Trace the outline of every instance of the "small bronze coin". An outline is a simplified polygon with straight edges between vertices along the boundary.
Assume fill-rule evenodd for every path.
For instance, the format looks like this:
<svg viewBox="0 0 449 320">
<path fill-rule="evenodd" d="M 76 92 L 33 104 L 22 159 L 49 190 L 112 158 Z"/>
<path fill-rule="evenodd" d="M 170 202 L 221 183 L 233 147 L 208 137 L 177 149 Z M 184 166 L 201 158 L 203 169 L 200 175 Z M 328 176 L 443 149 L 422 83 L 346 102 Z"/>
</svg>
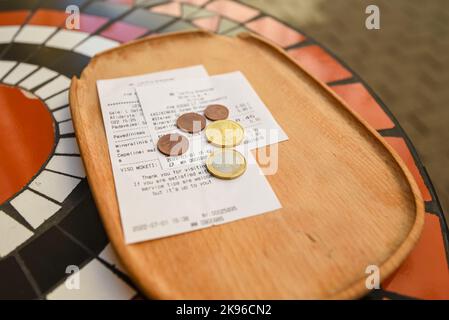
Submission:
<svg viewBox="0 0 449 320">
<path fill-rule="evenodd" d="M 189 146 L 189 142 L 187 138 L 181 135 L 174 133 L 170 134 L 167 134 L 159 138 L 157 145 L 159 151 L 164 154 L 168 156 L 177 156 L 181 155 L 187 151 Z"/>
<path fill-rule="evenodd" d="M 223 120 L 227 119 L 229 115 L 229 111 L 227 107 L 217 104 L 213 104 L 215 105 L 210 105 L 205 109 L 204 114 L 208 119 L 212 121 Z"/>
<path fill-rule="evenodd" d="M 186 132 L 192 133 L 196 133 L 201 131 L 205 128 L 206 124 L 206 121 L 205 117 L 197 113 L 191 112 L 190 113 L 186 113 L 180 116 L 177 120 L 177 127 L 182 130 Z"/>
</svg>

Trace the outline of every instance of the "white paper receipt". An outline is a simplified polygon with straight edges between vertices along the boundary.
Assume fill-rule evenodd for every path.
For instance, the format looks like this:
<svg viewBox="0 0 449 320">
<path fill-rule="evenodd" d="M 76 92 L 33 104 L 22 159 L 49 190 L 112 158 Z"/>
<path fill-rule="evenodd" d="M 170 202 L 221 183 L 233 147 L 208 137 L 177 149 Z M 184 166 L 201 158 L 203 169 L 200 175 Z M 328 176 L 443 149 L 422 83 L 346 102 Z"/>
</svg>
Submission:
<svg viewBox="0 0 449 320">
<path fill-rule="evenodd" d="M 97 85 L 108 143 L 125 240 L 128 244 L 187 232 L 279 209 L 281 205 L 265 177 L 261 172 L 251 153 L 245 154 L 248 164 L 246 172 L 236 180 L 220 180 L 210 175 L 205 166 L 204 161 L 183 161 L 178 158 L 184 157 L 170 157 L 173 161 L 167 163 L 167 157 L 160 154 L 155 146 L 159 134 L 163 132 L 175 132 L 176 115 L 164 112 L 167 100 L 162 98 L 165 93 L 174 94 L 180 99 L 175 107 L 176 114 L 193 110 L 200 111 L 204 106 L 203 102 L 209 102 L 198 96 L 192 97 L 189 93 L 179 96 L 180 91 L 190 92 L 195 89 L 195 82 L 200 89 L 209 78 L 202 67 L 198 66 L 129 78 L 97 81 Z M 230 106 L 230 118 L 241 116 L 250 121 L 250 113 L 262 118 L 256 126 L 264 128 L 268 125 L 280 129 L 267 110 L 269 120 L 274 122 L 265 121 L 266 113 L 258 108 L 254 102 L 244 100 L 252 94 L 236 91 L 232 95 L 220 89 L 219 94 L 212 99 Z M 203 139 L 202 134 L 192 135 L 182 133 L 190 139 Z M 270 140 L 270 144 L 287 138 L 281 130 L 276 141 Z M 156 116 L 152 113 L 161 111 L 163 116 Z M 241 123 L 250 129 L 252 123 Z M 242 110 L 235 110 L 234 105 L 240 106 Z M 214 89 L 219 86 L 213 82 Z"/>
</svg>

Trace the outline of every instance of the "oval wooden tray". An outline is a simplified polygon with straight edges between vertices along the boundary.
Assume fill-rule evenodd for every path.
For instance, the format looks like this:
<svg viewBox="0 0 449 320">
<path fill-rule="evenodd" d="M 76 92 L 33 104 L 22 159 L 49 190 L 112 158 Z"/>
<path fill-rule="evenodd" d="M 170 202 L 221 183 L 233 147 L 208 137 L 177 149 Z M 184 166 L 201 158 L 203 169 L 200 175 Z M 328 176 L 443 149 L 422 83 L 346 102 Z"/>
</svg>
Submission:
<svg viewBox="0 0 449 320">
<path fill-rule="evenodd" d="M 79 78 L 72 80 L 70 99 L 74 126 L 92 192 L 110 240 L 133 280 L 148 297 L 166 299 L 227 299 L 354 298 L 362 296 L 367 290 L 365 284 L 367 265 L 379 265 L 382 280 L 398 267 L 418 239 L 423 223 L 423 201 L 412 177 L 400 159 L 375 131 L 348 109 L 340 99 L 300 67 L 281 49 L 254 35 L 244 34 L 231 38 L 199 31 L 170 34 L 142 39 L 95 56 Z M 289 137 L 289 141 L 279 144 L 279 171 L 268 179 L 282 204 L 281 210 L 231 223 L 181 235 L 130 245 L 124 244 L 106 138 L 101 116 L 95 81 L 189 66 L 203 64 L 211 75 L 241 70 Z"/>
</svg>

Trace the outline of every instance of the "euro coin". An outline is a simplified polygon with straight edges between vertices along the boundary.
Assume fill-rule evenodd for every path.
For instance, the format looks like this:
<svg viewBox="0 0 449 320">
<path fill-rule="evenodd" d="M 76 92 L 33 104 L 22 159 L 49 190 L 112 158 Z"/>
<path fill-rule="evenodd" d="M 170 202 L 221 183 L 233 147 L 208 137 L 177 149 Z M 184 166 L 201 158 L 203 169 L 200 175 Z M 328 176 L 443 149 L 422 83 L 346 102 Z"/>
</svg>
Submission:
<svg viewBox="0 0 449 320">
<path fill-rule="evenodd" d="M 228 118 L 229 114 L 229 112 L 228 108 L 222 105 L 216 104 L 212 105 L 210 105 L 205 109 L 204 114 L 206 118 L 212 121 L 224 120 Z"/>
<path fill-rule="evenodd" d="M 239 152 L 233 149 L 220 149 L 213 152 L 209 155 L 206 161 L 206 166 L 208 171 L 214 176 L 221 179 L 234 179 L 240 176 L 245 172 L 247 167 L 247 163 L 245 157 Z"/>
<path fill-rule="evenodd" d="M 244 130 L 242 126 L 236 122 L 231 120 L 220 120 L 212 123 L 207 126 L 205 132 L 206 137 L 208 141 L 212 144 L 216 146 L 225 148 L 229 147 L 233 147 L 241 143 L 244 137 Z"/>
<path fill-rule="evenodd" d="M 192 133 L 196 133 L 201 131 L 205 128 L 206 124 L 206 121 L 205 117 L 197 113 L 191 112 L 190 113 L 186 113 L 180 116 L 177 120 L 177 127 L 182 130 L 186 132 Z"/>
<path fill-rule="evenodd" d="M 189 140 L 184 136 L 179 134 L 174 133 L 170 134 L 167 134 L 159 138 L 157 145 L 158 150 L 165 155 L 170 156 L 178 156 L 184 154 L 187 150 L 189 146 Z"/>
</svg>

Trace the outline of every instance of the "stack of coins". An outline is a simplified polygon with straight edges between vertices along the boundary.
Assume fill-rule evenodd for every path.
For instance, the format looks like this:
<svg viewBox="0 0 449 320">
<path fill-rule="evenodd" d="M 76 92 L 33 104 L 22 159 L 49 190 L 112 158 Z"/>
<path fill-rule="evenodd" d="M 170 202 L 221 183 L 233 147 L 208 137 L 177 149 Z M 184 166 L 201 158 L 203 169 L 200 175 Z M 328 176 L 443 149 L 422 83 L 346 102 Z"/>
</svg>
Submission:
<svg viewBox="0 0 449 320">
<path fill-rule="evenodd" d="M 244 138 L 244 130 L 242 126 L 236 122 L 228 119 L 229 111 L 227 107 L 217 104 L 207 106 L 204 112 L 204 117 L 200 114 L 192 112 L 183 114 L 178 118 L 176 123 L 178 128 L 183 131 L 191 134 L 200 132 L 205 129 L 205 134 L 208 142 L 217 147 L 222 148 L 211 153 L 206 160 L 206 166 L 208 170 L 213 176 L 223 179 L 234 179 L 242 175 L 246 170 L 247 165 L 245 157 L 239 152 L 231 148 L 240 144 Z M 178 134 L 167 134 L 160 138 L 157 145 L 160 152 L 168 156 L 178 156 L 184 154 L 187 150 L 189 146 L 188 139 L 182 135 Z M 206 118 L 213 122 L 206 127 Z"/>
<path fill-rule="evenodd" d="M 209 105 L 205 111 L 205 115 L 209 120 L 214 121 L 206 127 L 205 134 L 208 141 L 213 145 L 222 148 L 211 153 L 206 160 L 206 166 L 209 172 L 216 177 L 223 179 L 234 179 L 242 175 L 246 170 L 247 165 L 246 160 L 242 154 L 232 148 L 240 144 L 244 138 L 244 130 L 242 126 L 236 122 L 228 119 L 229 111 L 224 105 Z"/>
</svg>

